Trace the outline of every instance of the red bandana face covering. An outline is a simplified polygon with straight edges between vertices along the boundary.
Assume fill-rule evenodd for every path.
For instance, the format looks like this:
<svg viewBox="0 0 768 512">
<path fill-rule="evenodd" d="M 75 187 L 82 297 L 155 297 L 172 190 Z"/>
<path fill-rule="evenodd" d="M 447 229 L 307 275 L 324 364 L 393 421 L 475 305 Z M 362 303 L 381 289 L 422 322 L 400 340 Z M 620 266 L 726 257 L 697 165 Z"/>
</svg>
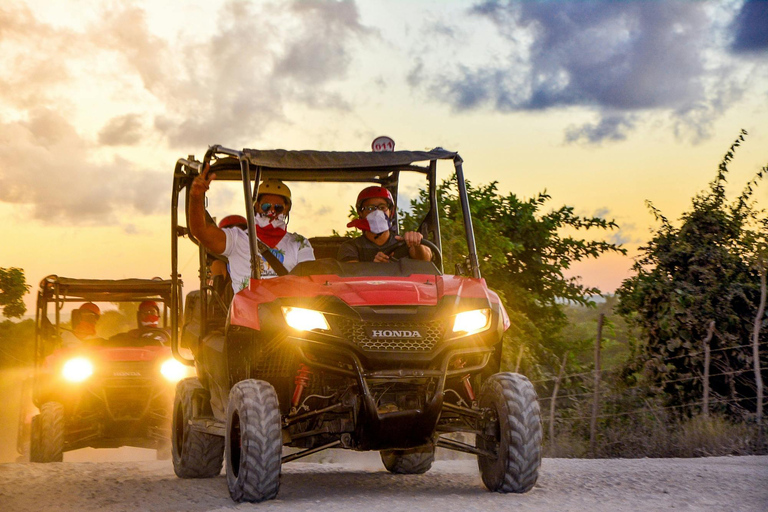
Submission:
<svg viewBox="0 0 768 512">
<path fill-rule="evenodd" d="M 80 321 L 77 325 L 74 330 L 74 332 L 78 337 L 82 337 L 93 336 L 96 334 L 96 329 L 94 324 L 84 321 Z"/>
<path fill-rule="evenodd" d="M 256 232 L 259 239 L 273 249 L 287 233 L 287 224 L 285 221 L 285 214 L 280 214 L 276 216 L 272 216 L 261 214 L 256 214 L 255 218 L 256 222 Z"/>
<path fill-rule="evenodd" d="M 277 228 L 270 224 L 264 227 L 256 226 L 257 237 L 263 242 L 271 248 L 275 248 L 277 245 L 287 233 L 286 229 Z"/>
</svg>

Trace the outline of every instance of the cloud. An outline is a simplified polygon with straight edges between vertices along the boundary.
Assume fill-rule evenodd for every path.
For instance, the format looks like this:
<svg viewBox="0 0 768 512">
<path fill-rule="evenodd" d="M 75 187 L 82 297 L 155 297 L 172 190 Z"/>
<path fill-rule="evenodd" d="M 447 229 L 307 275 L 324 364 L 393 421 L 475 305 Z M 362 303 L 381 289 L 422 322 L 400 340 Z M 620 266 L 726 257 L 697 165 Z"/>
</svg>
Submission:
<svg viewBox="0 0 768 512">
<path fill-rule="evenodd" d="M 622 140 L 637 126 L 640 119 L 632 114 L 652 111 L 672 114 L 678 129 L 698 130 L 699 124 L 721 114 L 728 104 L 724 97 L 737 98 L 744 86 L 737 78 L 727 80 L 729 65 L 714 55 L 723 55 L 716 29 L 715 16 L 704 2 L 591 1 L 583 2 L 488 0 L 477 4 L 469 10 L 477 22 L 490 24 L 501 39 L 504 55 L 482 61 L 462 59 L 448 67 L 426 69 L 429 59 L 424 57 L 414 65 L 413 76 L 430 75 L 436 77 L 427 82 L 411 78 L 408 82 L 460 111 L 490 108 L 503 113 L 577 107 L 595 111 L 601 118 L 597 123 L 568 129 L 565 141 L 585 140 L 593 143 Z"/>
<path fill-rule="evenodd" d="M 118 222 L 123 211 L 146 216 L 163 210 L 167 199 L 168 176 L 143 170 L 141 165 L 130 161 L 135 146 L 146 140 L 166 142 L 169 147 L 199 150 L 217 142 L 236 147 L 251 146 L 273 123 L 288 122 L 284 111 L 289 104 L 318 109 L 350 109 L 350 105 L 335 87 L 348 76 L 354 60 L 352 46 L 376 32 L 362 25 L 355 1 L 320 0 L 269 2 L 226 1 L 209 23 L 187 35 L 160 36 L 152 31 L 147 13 L 138 3 L 103 2 L 101 11 L 89 12 L 75 28 L 41 22 L 21 0 L 10 0 L 0 8 L 0 167 L 0 201 L 19 205 L 33 217 L 54 224 L 101 224 Z"/>
<path fill-rule="evenodd" d="M 140 115 L 136 114 L 129 114 L 112 118 L 99 133 L 98 139 L 100 144 L 111 146 L 122 145 L 134 145 L 141 141 L 142 137 L 143 123 Z"/>
<path fill-rule="evenodd" d="M 565 138 L 565 142 L 570 143 L 584 141 L 592 144 L 596 144 L 607 140 L 614 141 L 626 140 L 628 132 L 635 128 L 635 124 L 634 117 L 626 115 L 603 115 L 597 123 L 588 123 L 581 126 L 572 126 L 566 129 Z"/>
<path fill-rule="evenodd" d="M 734 33 L 734 38 L 730 48 L 737 53 L 745 53 L 768 52 L 768 3 L 764 0 L 747 0 L 744 4 L 735 18 L 731 27 Z"/>
<path fill-rule="evenodd" d="M 120 54 L 128 66 L 137 73 L 144 88 L 162 103 L 165 110 L 154 117 L 154 128 L 166 135 L 172 147 L 204 146 L 212 143 L 249 144 L 274 122 L 287 121 L 282 110 L 288 103 L 297 103 L 319 109 L 349 109 L 349 104 L 331 87 L 346 77 L 352 61 L 350 47 L 357 39 L 366 37 L 371 31 L 361 24 L 356 4 L 350 0 L 312 0 L 265 4 L 231 1 L 224 4 L 210 33 L 193 41 L 180 40 L 172 42 L 159 39 L 150 33 L 144 11 L 134 7 L 108 14 L 95 29 L 100 45 Z"/>
<path fill-rule="evenodd" d="M 0 201 L 21 206 L 31 217 L 49 224 L 70 224 L 105 225 L 119 222 L 122 213 L 137 212 L 143 214 L 159 213 L 164 210 L 169 191 L 159 184 L 168 184 L 167 176 L 138 169 L 131 163 L 119 159 L 98 163 L 91 160 L 92 144 L 83 139 L 63 116 L 49 109 L 41 108 L 30 111 L 28 119 L 0 124 Z"/>
</svg>

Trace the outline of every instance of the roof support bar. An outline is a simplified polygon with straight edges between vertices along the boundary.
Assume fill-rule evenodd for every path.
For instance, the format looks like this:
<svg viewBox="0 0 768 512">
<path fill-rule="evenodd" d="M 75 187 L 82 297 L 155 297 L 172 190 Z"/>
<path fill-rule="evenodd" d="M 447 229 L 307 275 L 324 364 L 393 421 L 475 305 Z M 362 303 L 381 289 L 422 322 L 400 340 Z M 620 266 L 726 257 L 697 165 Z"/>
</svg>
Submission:
<svg viewBox="0 0 768 512">
<path fill-rule="evenodd" d="M 462 209 L 465 232 L 467 238 L 468 256 L 472 277 L 477 278 L 481 278 L 475 239 L 474 235 L 469 202 L 464 178 L 462 165 L 463 161 L 458 156 L 454 161 L 457 178 L 457 183 Z"/>
</svg>

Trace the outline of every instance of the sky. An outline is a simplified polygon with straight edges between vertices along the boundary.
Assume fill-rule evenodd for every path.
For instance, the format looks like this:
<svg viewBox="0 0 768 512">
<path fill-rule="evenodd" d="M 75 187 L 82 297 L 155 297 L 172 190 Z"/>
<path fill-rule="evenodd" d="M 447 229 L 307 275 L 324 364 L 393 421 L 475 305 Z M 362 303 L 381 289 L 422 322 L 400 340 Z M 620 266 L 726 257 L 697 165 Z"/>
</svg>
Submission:
<svg viewBox="0 0 768 512">
<path fill-rule="evenodd" d="M 0 267 L 22 267 L 33 290 L 25 300 L 32 314 L 37 283 L 46 275 L 111 279 L 170 275 L 170 194 L 174 162 L 191 154 L 201 158 L 209 145 L 265 149 L 368 150 L 375 136 L 389 135 L 400 149 L 421 150 L 440 147 L 461 153 L 467 180 L 479 184 L 497 181 L 499 191 L 527 198 L 545 190 L 552 198 L 548 207 L 573 206 L 578 214 L 614 219 L 621 228 L 602 235 L 628 249 L 628 256 L 608 256 L 572 267 L 570 274 L 611 294 L 629 274 L 637 248 L 650 238 L 655 222 L 645 203 L 648 199 L 673 221 L 689 208 L 692 197 L 707 187 L 727 149 L 743 128 L 750 134 L 730 167 L 728 193 L 734 198 L 768 159 L 768 1 L 712 1 L 306 0 L 238 1 L 228 0 L 2 0 L 0 12 Z M 289 230 L 312 236 L 343 230 L 357 187 L 334 192 L 298 184 Z M 221 216 L 243 206 L 237 190 L 215 182 L 208 197 L 210 208 Z M 179 266 L 190 290 L 197 277 L 195 255 L 188 242 L 182 249 Z M 768 184 L 763 183 L 754 195 L 759 207 L 768 207 Z"/>
</svg>

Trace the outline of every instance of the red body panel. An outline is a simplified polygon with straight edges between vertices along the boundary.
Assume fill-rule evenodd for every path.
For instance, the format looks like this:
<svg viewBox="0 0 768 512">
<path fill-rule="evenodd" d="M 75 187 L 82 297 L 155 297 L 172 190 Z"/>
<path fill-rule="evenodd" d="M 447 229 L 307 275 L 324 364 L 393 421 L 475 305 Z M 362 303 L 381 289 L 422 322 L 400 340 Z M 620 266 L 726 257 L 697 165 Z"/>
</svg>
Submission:
<svg viewBox="0 0 768 512">
<path fill-rule="evenodd" d="M 249 288 L 241 291 L 235 295 L 231 309 L 230 324 L 259 330 L 258 306 L 284 297 L 309 298 L 323 296 L 335 296 L 351 307 L 362 306 L 407 306 L 411 305 L 434 306 L 443 296 L 454 296 L 466 298 L 484 298 L 495 304 L 500 302 L 498 295 L 488 289 L 485 280 L 457 276 L 413 275 L 406 277 L 384 277 L 378 276 L 349 278 L 332 275 L 318 275 L 305 277 L 286 276 L 265 280 L 251 279 Z M 503 312 L 505 325 L 509 324 L 508 316 Z"/>
<path fill-rule="evenodd" d="M 94 362 L 102 361 L 107 362 L 136 362 L 153 361 L 163 358 L 172 358 L 171 348 L 159 346 L 147 346 L 145 347 L 86 347 L 66 349 L 60 349 L 55 351 L 45 359 L 44 367 L 50 369 L 62 362 L 76 356 L 85 356 L 95 360 Z"/>
</svg>

